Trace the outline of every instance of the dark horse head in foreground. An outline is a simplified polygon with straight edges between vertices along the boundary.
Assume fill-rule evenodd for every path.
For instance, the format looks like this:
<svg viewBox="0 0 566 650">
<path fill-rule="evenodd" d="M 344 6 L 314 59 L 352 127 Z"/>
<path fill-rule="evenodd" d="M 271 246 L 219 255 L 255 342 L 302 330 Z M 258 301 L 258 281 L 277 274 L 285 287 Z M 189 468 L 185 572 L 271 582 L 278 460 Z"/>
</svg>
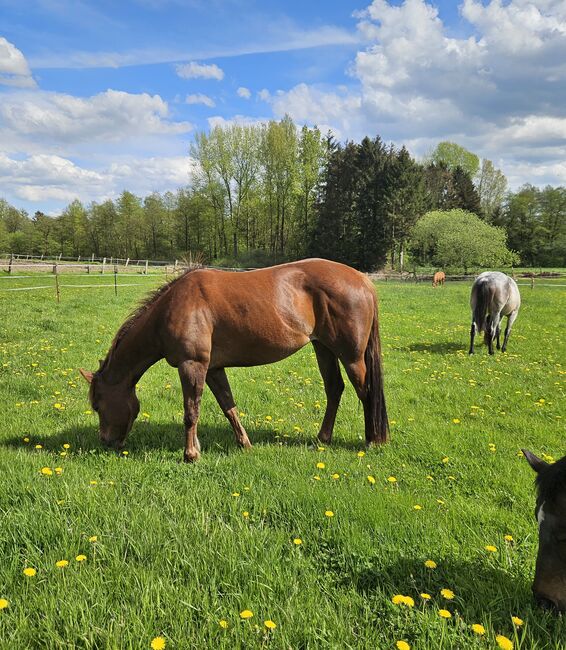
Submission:
<svg viewBox="0 0 566 650">
<path fill-rule="evenodd" d="M 366 444 L 386 442 L 388 425 L 383 387 L 376 295 L 373 285 L 364 275 L 345 265 L 320 259 L 311 259 L 253 271 L 232 272 L 200 268 L 192 269 L 160 288 L 137 309 L 118 331 L 107 355 L 95 373 L 80 370 L 90 385 L 89 397 L 93 408 L 99 415 L 101 440 L 110 446 L 121 447 L 140 409 L 135 390 L 136 383 L 149 367 L 163 358 L 179 372 L 184 401 L 185 461 L 195 461 L 200 455 L 197 428 L 201 397 L 206 382 L 234 430 L 237 443 L 244 448 L 252 445 L 241 423 L 225 371 L 226 367 L 261 365 L 280 361 L 312 341 L 327 397 L 327 406 L 318 436 L 321 441 L 330 443 L 339 402 L 344 388 L 339 361 L 342 365 L 364 407 Z"/>
<path fill-rule="evenodd" d="M 536 600 L 543 608 L 566 612 L 566 456 L 553 464 L 549 464 L 527 450 L 523 450 L 525 457 L 537 475 L 536 479 L 537 489 L 537 497 L 535 513 L 539 527 L 539 545 L 533 589 Z"/>
</svg>

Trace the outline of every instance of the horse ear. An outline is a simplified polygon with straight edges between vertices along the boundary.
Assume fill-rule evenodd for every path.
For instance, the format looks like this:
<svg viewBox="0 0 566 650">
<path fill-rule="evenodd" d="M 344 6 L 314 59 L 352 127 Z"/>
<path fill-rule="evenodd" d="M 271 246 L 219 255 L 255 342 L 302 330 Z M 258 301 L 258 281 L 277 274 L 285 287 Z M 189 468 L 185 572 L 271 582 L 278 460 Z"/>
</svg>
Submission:
<svg viewBox="0 0 566 650">
<path fill-rule="evenodd" d="M 81 368 L 78 369 L 80 373 L 86 381 L 90 384 L 92 381 L 93 377 L 93 373 L 89 371 L 87 371 Z"/>
<path fill-rule="evenodd" d="M 521 450 L 529 464 L 534 471 L 538 473 L 549 464 L 544 461 L 531 452 L 525 449 Z"/>
</svg>

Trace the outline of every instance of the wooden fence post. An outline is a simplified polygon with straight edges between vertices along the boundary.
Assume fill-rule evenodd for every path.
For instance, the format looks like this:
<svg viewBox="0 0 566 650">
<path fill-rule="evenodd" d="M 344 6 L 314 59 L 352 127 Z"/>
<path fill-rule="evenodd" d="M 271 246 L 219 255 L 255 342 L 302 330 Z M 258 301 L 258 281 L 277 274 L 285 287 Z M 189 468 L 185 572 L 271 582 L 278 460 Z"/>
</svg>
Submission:
<svg viewBox="0 0 566 650">
<path fill-rule="evenodd" d="M 56 295 L 57 303 L 60 303 L 60 292 L 58 276 L 57 264 L 55 263 L 53 268 L 55 276 Z"/>
<path fill-rule="evenodd" d="M 104 274 L 106 261 L 106 257 L 104 257 L 102 262 L 102 266 L 101 273 Z"/>
<path fill-rule="evenodd" d="M 126 269 L 127 268 L 130 260 L 129 256 L 126 260 L 125 265 Z"/>
<path fill-rule="evenodd" d="M 534 289 L 534 274 L 532 274 L 531 277 L 531 289 Z"/>
<path fill-rule="evenodd" d="M 148 273 L 148 260 L 146 260 L 145 263 L 145 275 L 149 274 Z"/>
<path fill-rule="evenodd" d="M 116 263 L 114 266 L 114 280 L 115 296 L 119 295 L 118 294 L 117 289 L 117 281 L 118 267 Z"/>
<path fill-rule="evenodd" d="M 8 273 L 11 274 L 12 272 L 13 254 L 10 254 L 10 257 L 8 269 Z"/>
</svg>

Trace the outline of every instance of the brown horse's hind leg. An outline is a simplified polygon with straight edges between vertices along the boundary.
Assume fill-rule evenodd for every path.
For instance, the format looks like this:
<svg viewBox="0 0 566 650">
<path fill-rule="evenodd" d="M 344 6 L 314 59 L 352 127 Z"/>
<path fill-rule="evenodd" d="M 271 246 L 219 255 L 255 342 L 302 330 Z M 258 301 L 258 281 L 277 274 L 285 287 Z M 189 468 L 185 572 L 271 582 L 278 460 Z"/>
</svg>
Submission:
<svg viewBox="0 0 566 650">
<path fill-rule="evenodd" d="M 344 388 L 344 383 L 341 374 L 337 358 L 328 348 L 318 341 L 312 341 L 314 347 L 319 368 L 324 384 L 327 401 L 326 409 L 322 424 L 318 436 L 319 440 L 326 443 L 331 441 L 337 411 Z"/>
<path fill-rule="evenodd" d="M 237 444 L 241 447 L 246 448 L 251 448 L 251 443 L 246 432 L 239 419 L 237 410 L 225 370 L 222 368 L 207 371 L 206 382 L 213 393 L 224 414 L 229 421 L 234 432 Z"/>
<path fill-rule="evenodd" d="M 195 462 L 200 456 L 200 446 L 197 435 L 197 426 L 200 408 L 200 403 L 208 367 L 205 364 L 193 361 L 186 361 L 178 366 L 178 369 L 182 387 L 184 400 L 184 420 L 186 439 L 184 454 L 184 458 L 185 462 Z"/>
</svg>

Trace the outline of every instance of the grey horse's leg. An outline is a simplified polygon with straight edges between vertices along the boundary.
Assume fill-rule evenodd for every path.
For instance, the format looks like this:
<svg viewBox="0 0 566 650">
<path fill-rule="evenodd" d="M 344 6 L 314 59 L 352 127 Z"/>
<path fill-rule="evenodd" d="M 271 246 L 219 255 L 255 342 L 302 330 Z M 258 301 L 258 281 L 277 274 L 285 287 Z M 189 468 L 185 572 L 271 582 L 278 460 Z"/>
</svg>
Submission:
<svg viewBox="0 0 566 650">
<path fill-rule="evenodd" d="M 509 337 L 512 326 L 518 314 L 518 310 L 514 310 L 508 317 L 505 331 L 504 340 L 502 348 L 502 352 L 506 352 Z"/>
<path fill-rule="evenodd" d="M 474 321 L 472 321 L 470 333 L 470 342 L 469 355 L 474 354 L 474 340 L 476 332 L 476 326 Z"/>
</svg>

